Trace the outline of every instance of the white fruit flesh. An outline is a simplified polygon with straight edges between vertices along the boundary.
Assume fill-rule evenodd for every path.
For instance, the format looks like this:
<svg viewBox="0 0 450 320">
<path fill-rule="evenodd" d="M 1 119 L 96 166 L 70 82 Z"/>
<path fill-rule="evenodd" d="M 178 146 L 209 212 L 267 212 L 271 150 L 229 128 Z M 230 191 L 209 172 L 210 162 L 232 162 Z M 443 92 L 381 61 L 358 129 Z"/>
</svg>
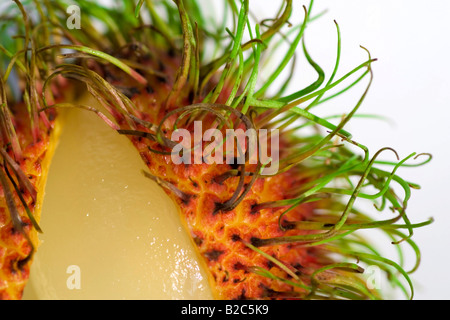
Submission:
<svg viewBox="0 0 450 320">
<path fill-rule="evenodd" d="M 40 236 L 41 242 L 33 262 L 29 281 L 23 299 L 212 299 L 207 273 L 203 270 L 190 238 L 183 227 L 177 208 L 161 188 L 142 174 L 146 167 L 127 137 L 118 134 L 108 127 L 93 113 L 78 109 L 70 109 L 65 116 L 64 128 L 49 171 L 40 225 L 44 233 Z"/>
</svg>

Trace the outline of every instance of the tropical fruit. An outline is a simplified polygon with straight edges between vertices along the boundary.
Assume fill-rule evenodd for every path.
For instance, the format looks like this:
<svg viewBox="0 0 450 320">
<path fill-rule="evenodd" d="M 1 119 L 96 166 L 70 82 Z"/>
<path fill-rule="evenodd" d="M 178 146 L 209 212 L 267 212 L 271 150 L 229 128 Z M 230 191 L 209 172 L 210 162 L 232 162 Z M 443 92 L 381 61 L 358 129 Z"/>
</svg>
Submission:
<svg viewBox="0 0 450 320">
<path fill-rule="evenodd" d="M 411 190 L 420 186 L 402 179 L 396 172 L 409 161 L 424 155 L 423 165 L 431 159 L 431 155 L 413 153 L 402 159 L 389 147 L 373 153 L 344 128 L 352 118 L 359 116 L 359 109 L 372 83 L 372 58 L 367 48 L 367 60 L 337 78 L 340 56 L 340 31 L 337 23 L 336 64 L 329 77 L 310 55 L 304 37 L 308 25 L 314 21 L 313 0 L 304 10 L 304 21 L 296 27 L 290 24 L 293 3 L 289 0 L 280 3 L 280 11 L 271 19 L 253 20 L 248 1 L 223 1 L 224 9 L 233 19 L 216 17 L 204 8 L 205 4 L 193 0 L 116 2 L 111 7 L 81 0 L 70 7 L 62 1 L 23 3 L 15 1 L 2 21 L 2 56 L 6 66 L 2 74 L 1 129 L 3 162 L 0 177 L 3 193 L 0 226 L 0 298 L 20 299 L 28 279 L 33 256 L 48 243 L 38 244 L 39 225 L 45 182 L 61 128 L 71 127 L 74 145 L 100 141 L 98 126 L 130 141 L 144 168 L 135 167 L 149 183 L 158 184 L 170 197 L 177 208 L 185 237 L 180 238 L 190 249 L 175 246 L 179 252 L 193 251 L 177 262 L 180 278 L 172 277 L 173 283 L 185 283 L 186 274 L 204 275 L 214 298 L 221 299 L 315 299 L 319 298 L 370 299 L 383 298 L 383 293 L 369 282 L 363 268 L 370 265 L 387 274 L 389 281 L 412 298 L 413 286 L 408 274 L 418 267 L 420 255 L 417 245 L 412 241 L 413 229 L 431 222 L 411 223 L 405 213 Z M 407 272 L 401 262 L 384 257 L 361 233 L 368 229 L 378 229 L 401 251 L 402 244 L 409 244 L 417 255 L 417 263 Z M 318 117 L 313 109 L 362 82 L 367 84 L 355 106 L 336 118 Z M 294 92 L 288 92 L 294 62 L 300 53 L 318 75 L 310 84 Z M 118 234 L 92 224 L 89 233 L 68 238 L 76 245 L 93 236 L 116 239 L 115 249 L 126 243 Z M 393 216 L 375 220 L 373 214 L 357 209 L 357 200 L 373 201 L 376 213 L 390 206 Z M 94 161 L 113 140 L 95 144 L 84 164 Z M 151 215 L 151 208 L 120 217 L 136 222 L 143 216 Z M 96 116 L 98 121 L 83 127 L 78 111 Z M 37 257 L 40 270 L 50 270 L 53 261 Z M 381 161 L 379 156 L 391 151 L 397 156 L 398 162 Z M 85 253 L 101 260 L 99 250 L 87 248 Z M 122 274 L 128 265 L 126 256 L 119 256 Z M 64 225 L 59 228 L 67 235 L 74 226 Z M 288 49 L 281 57 L 275 53 L 282 45 Z M 116 153 L 133 153 L 125 147 L 117 147 Z M 149 282 L 141 268 L 135 275 Z M 200 294 L 191 284 L 179 286 Z M 166 229 L 166 240 L 176 232 Z M 119 169 L 116 177 L 125 179 L 125 174 Z M 171 298 L 170 289 L 159 298 Z M 66 189 L 76 175 L 60 187 Z M 149 265 L 155 279 L 168 276 L 155 274 Z M 87 218 L 82 224 L 95 223 Z M 99 249 L 109 246 L 97 243 Z M 82 135 L 91 129 L 92 135 Z"/>
</svg>

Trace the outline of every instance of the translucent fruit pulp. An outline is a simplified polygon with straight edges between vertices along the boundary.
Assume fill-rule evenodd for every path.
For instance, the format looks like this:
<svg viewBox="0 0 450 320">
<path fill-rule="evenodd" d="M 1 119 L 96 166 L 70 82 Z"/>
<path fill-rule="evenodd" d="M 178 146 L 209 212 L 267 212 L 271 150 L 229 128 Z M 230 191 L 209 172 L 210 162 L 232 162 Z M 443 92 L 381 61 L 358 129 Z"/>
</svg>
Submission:
<svg viewBox="0 0 450 320">
<path fill-rule="evenodd" d="M 206 274 L 202 267 L 190 238 L 184 229 L 176 206 L 158 185 L 144 176 L 141 171 L 146 169 L 136 150 L 128 139 L 110 128 L 94 113 L 79 109 L 68 109 L 64 116 L 64 125 L 60 140 L 50 167 L 40 225 L 44 232 L 40 237 L 41 243 L 35 256 L 29 280 L 23 299 L 211 299 L 212 295 Z"/>
</svg>

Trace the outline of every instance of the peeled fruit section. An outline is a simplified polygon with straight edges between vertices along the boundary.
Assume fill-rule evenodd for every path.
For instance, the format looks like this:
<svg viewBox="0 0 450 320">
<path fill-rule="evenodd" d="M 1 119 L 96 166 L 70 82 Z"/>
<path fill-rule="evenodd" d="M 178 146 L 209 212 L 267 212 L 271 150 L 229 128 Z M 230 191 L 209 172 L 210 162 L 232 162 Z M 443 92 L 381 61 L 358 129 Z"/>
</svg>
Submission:
<svg viewBox="0 0 450 320">
<path fill-rule="evenodd" d="M 69 109 L 64 114 L 64 128 L 50 168 L 43 207 L 41 226 L 44 232 L 40 237 L 41 243 L 35 256 L 24 298 L 43 299 L 208 299 L 212 298 L 207 275 L 204 271 L 191 241 L 182 224 L 178 210 L 173 202 L 156 183 L 145 177 L 141 171 L 147 169 L 129 139 L 108 128 L 94 113 L 78 109 Z"/>
</svg>

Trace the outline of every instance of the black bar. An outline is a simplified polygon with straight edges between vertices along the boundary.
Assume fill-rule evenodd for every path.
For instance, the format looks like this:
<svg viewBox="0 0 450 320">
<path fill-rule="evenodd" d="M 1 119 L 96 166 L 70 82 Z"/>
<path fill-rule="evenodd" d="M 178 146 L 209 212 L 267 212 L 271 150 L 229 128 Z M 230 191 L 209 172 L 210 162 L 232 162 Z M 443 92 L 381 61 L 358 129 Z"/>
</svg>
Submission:
<svg viewBox="0 0 450 320">
<path fill-rule="evenodd" d="M 391 316 L 400 315 L 404 316 L 409 312 L 415 310 L 414 306 L 419 306 L 423 311 L 425 307 L 414 301 L 298 301 L 291 300 L 285 301 L 247 300 L 232 301 L 206 300 L 141 300 L 137 301 L 123 300 L 91 300 L 85 301 L 78 300 L 74 301 L 24 301 L 0 302 L 5 310 L 17 310 L 21 316 L 25 316 L 29 311 L 30 316 L 43 315 L 54 315 L 68 316 L 83 319 L 98 315 L 103 319 L 108 315 L 112 315 L 122 320 L 141 319 L 159 319 L 163 320 L 182 319 L 281 319 L 325 319 L 333 317 L 346 315 L 353 318 L 385 317 L 387 312 Z M 400 303 L 403 305 L 390 307 L 387 303 Z M 55 306 L 46 305 L 54 302 Z"/>
</svg>

